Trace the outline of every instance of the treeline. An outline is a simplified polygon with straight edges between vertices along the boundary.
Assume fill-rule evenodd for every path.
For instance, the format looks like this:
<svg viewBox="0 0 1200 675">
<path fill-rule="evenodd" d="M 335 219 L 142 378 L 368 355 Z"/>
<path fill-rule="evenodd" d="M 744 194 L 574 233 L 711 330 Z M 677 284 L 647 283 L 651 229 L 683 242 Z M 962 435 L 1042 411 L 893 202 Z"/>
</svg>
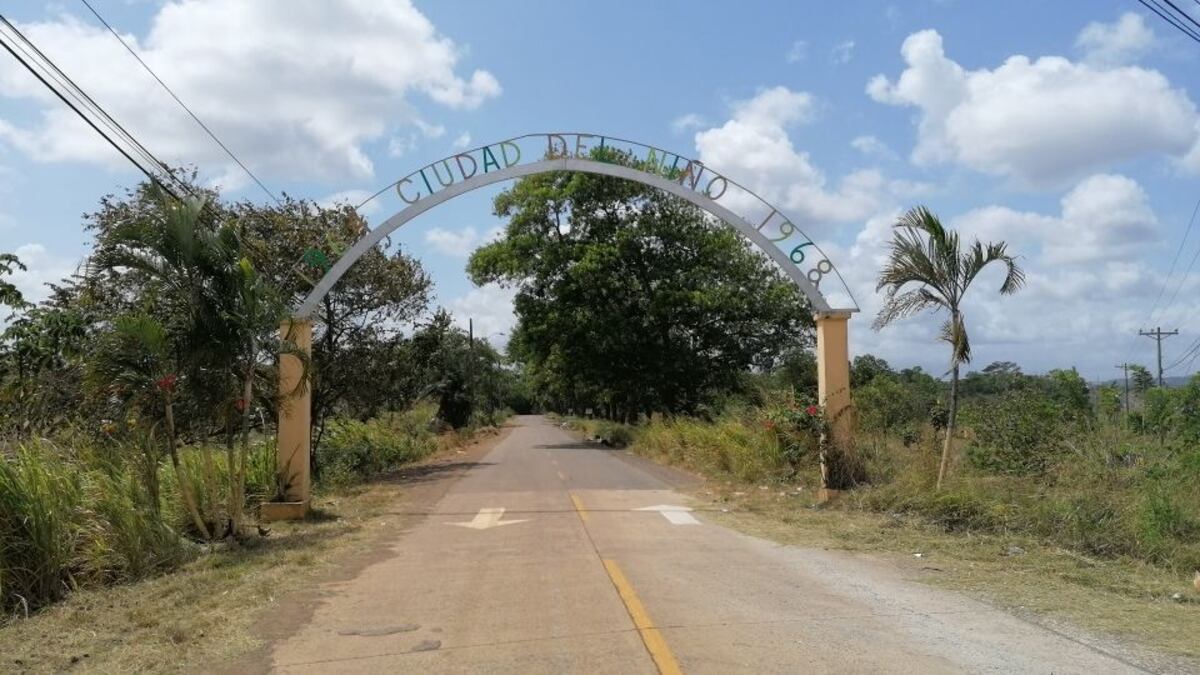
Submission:
<svg viewBox="0 0 1200 675">
<path fill-rule="evenodd" d="M 518 323 L 509 343 L 509 354 L 522 364 L 526 387 L 543 409 L 592 413 L 625 422 L 653 414 L 695 414 L 719 409 L 726 397 L 748 390 L 750 372 L 777 368 L 785 353 L 813 345 L 812 316 L 805 298 L 782 272 L 731 229 L 684 200 L 645 185 L 604 176 L 557 171 L 524 178 L 494 198 L 494 213 L 508 221 L 503 237 L 473 252 L 467 270 L 476 283 L 498 282 L 516 288 L 515 307 Z M 610 163 L 636 164 L 639 160 L 612 148 L 593 149 L 592 156 Z"/>
<path fill-rule="evenodd" d="M 28 612 L 82 584 L 137 578 L 174 565 L 195 553 L 193 541 L 237 542 L 254 534 L 252 508 L 282 491 L 274 464 L 274 426 L 278 409 L 296 392 L 277 391 L 277 357 L 296 348 L 278 336 L 280 323 L 338 255 L 360 237 L 367 226 L 351 207 L 326 207 L 290 198 L 271 206 L 223 202 L 211 191 L 181 202 L 146 184 L 124 195 L 106 197 L 83 222 L 93 239 L 90 256 L 75 274 L 53 285 L 46 300 L 31 305 L 9 282 L 0 282 L 0 300 L 12 313 L 0 339 L 0 612 Z M 470 339 L 443 311 L 430 311 L 431 281 L 419 262 L 384 243 L 365 254 L 319 304 L 312 355 L 306 363 L 313 400 L 313 474 L 320 484 L 359 480 L 431 452 L 437 430 L 487 425 L 500 415 L 520 383 L 514 367 L 488 343 Z M 0 275 L 22 267 L 14 256 L 0 258 Z"/>
</svg>

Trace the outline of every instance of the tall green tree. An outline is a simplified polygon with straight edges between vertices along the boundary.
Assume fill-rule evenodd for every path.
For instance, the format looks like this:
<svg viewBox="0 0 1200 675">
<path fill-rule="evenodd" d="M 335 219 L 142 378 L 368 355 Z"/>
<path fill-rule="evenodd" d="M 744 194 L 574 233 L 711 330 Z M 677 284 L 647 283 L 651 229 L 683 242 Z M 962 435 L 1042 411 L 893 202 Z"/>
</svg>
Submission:
<svg viewBox="0 0 1200 675">
<path fill-rule="evenodd" d="M 971 352 L 962 305 L 965 294 L 977 275 L 991 263 L 1002 263 L 1006 268 L 1006 275 L 1000 289 L 1001 294 L 1014 294 L 1024 283 L 1024 274 L 1004 242 L 982 243 L 975 239 L 965 250 L 957 233 L 944 227 L 936 215 L 922 205 L 905 213 L 896 224 L 887 259 L 879 275 L 876 291 L 887 289 L 886 299 L 874 323 L 875 330 L 925 310 L 946 311 L 949 315 L 941 329 L 940 338 L 951 347 L 950 370 L 951 379 L 946 433 L 937 481 L 939 490 L 944 479 L 950 455 L 958 404 L 959 367 L 970 360 Z"/>
<path fill-rule="evenodd" d="M 366 419 L 386 409 L 410 404 L 409 391 L 399 385 L 409 379 L 404 349 L 403 331 L 428 310 L 432 281 L 417 259 L 384 241 L 361 256 L 319 304 L 315 318 L 311 377 L 314 435 L 313 467 L 319 472 L 320 446 L 329 417 L 338 414 Z M 286 197 L 281 204 L 264 206 L 242 203 L 232 208 L 245 230 L 243 238 L 254 268 L 294 305 L 311 290 L 337 258 L 367 232 L 367 222 L 348 205 L 326 207 Z"/>
<path fill-rule="evenodd" d="M 235 536 L 241 533 L 250 407 L 254 398 L 256 374 L 264 362 L 273 357 L 275 342 L 263 338 L 275 329 L 283 315 L 285 307 L 277 291 L 260 277 L 247 255 L 239 223 L 226 219 L 229 214 L 207 209 L 208 199 L 201 197 L 178 201 L 162 194 L 161 217 L 141 217 L 119 222 L 108 232 L 103 252 L 95 262 L 103 269 L 116 272 L 129 271 L 142 275 L 156 303 L 144 311 L 153 313 L 167 343 L 179 372 L 170 374 L 172 391 L 177 380 L 187 384 L 193 428 L 210 424 L 211 419 L 241 414 L 241 447 L 227 446 L 228 495 L 226 501 L 227 532 Z M 202 452 L 212 508 L 219 503 L 215 468 L 211 452 L 205 447 Z M 165 407 L 172 449 L 176 441 L 174 405 Z"/>
<path fill-rule="evenodd" d="M 811 344 L 811 316 L 805 300 L 785 276 L 732 231 L 686 201 L 637 183 L 590 174 L 557 172 L 524 178 L 495 198 L 494 212 L 508 221 L 503 238 L 474 252 L 467 269 L 476 284 L 496 282 L 516 288 L 515 308 L 519 322 L 510 342 L 510 352 L 530 369 L 535 382 L 562 408 L 596 408 L 621 419 L 652 411 L 693 412 L 712 397 L 741 386 L 740 374 L 752 367 L 771 368 L 786 350 Z M 608 149 L 593 151 L 595 157 L 612 163 L 635 163 L 629 156 Z"/>
<path fill-rule="evenodd" d="M 1129 367 L 1130 375 L 1134 391 L 1140 394 L 1144 394 L 1155 385 L 1155 378 L 1148 369 L 1144 366 L 1132 363 Z"/>
</svg>

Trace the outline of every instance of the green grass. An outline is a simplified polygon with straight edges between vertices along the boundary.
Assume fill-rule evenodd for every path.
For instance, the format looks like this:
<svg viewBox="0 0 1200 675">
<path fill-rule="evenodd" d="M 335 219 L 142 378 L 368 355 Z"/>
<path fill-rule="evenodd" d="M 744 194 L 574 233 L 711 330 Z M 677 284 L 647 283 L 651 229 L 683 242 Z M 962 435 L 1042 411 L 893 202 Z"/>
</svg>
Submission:
<svg viewBox="0 0 1200 675">
<path fill-rule="evenodd" d="M 981 595 L 1003 606 L 1055 616 L 1177 654 L 1200 657 L 1200 594 L 1192 589 L 1192 571 L 1200 568 L 1200 447 L 1166 443 L 1118 429 L 1103 428 L 1072 436 L 1043 475 L 990 474 L 963 461 L 956 464 L 945 487 L 934 490 L 941 438 L 928 427 L 913 443 L 885 435 L 859 434 L 856 451 L 870 480 L 825 505 L 816 505 L 819 471 L 811 456 L 792 471 L 784 459 L 778 435 L 762 425 L 754 411 L 739 411 L 711 422 L 687 418 L 653 420 L 634 429 L 631 451 L 661 462 L 681 466 L 709 478 L 696 497 L 725 505 L 732 513 L 715 512 L 712 516 L 745 531 L 788 543 L 889 554 L 923 581 Z"/>
<path fill-rule="evenodd" d="M 26 616 L 81 589 L 139 580 L 171 571 L 190 561 L 201 549 L 197 527 L 182 505 L 179 477 L 168 461 L 155 466 L 160 499 L 154 502 L 141 463 L 147 455 L 143 446 L 67 435 L 62 444 L 33 440 L 0 457 L 0 624 L 8 618 Z M 387 414 L 366 422 L 347 420 L 334 421 L 320 451 L 324 470 L 316 488 L 327 491 L 358 484 L 435 453 L 440 448 L 459 445 L 474 436 L 476 428 L 439 436 L 434 430 L 435 405 L 421 404 L 407 411 Z M 232 474 L 224 447 L 192 446 L 181 449 L 183 479 L 190 483 L 206 526 L 219 536 L 224 528 Z M 274 441 L 256 438 L 248 457 L 245 512 L 252 515 L 257 504 L 277 494 Z"/>
</svg>

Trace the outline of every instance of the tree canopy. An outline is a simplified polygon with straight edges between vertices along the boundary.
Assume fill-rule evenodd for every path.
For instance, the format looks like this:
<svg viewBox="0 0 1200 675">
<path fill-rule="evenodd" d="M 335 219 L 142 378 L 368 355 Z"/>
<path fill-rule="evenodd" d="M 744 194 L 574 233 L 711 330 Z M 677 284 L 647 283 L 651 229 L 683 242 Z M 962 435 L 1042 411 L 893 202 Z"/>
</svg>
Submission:
<svg viewBox="0 0 1200 675">
<path fill-rule="evenodd" d="M 515 287 L 518 325 L 510 339 L 513 356 L 525 363 L 540 391 L 557 407 L 581 409 L 595 406 L 616 418 L 657 411 L 692 412 L 714 397 L 737 388 L 746 369 L 773 367 L 787 350 L 811 344 L 812 317 L 805 299 L 779 269 L 751 248 L 736 233 L 687 202 L 644 185 L 605 176 L 562 172 L 525 177 L 494 199 L 494 214 L 509 219 L 502 239 L 474 251 L 467 270 L 477 284 L 496 282 Z M 637 161 L 606 148 L 592 153 L 605 161 L 629 163 Z"/>
</svg>

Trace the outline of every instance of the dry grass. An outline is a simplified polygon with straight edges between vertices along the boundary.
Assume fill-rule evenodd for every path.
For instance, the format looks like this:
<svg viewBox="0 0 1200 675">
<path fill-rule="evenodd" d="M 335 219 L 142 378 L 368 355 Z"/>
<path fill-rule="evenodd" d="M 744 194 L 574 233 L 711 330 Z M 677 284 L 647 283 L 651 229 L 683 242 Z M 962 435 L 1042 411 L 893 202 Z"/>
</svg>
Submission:
<svg viewBox="0 0 1200 675">
<path fill-rule="evenodd" d="M 1200 658 L 1200 597 L 1190 580 L 1149 565 L 1127 559 L 1098 560 L 1022 537 L 948 533 L 917 521 L 878 514 L 814 507 L 811 491 L 759 486 L 711 481 L 693 492 L 696 499 L 728 507 L 729 513 L 711 513 L 717 521 L 744 532 L 787 544 L 885 555 L 920 582 L 967 593 L 1008 609 L 1034 614 L 1044 620 L 1060 620 L 1175 655 Z"/>
<path fill-rule="evenodd" d="M 167 575 L 131 584 L 81 591 L 29 618 L 0 627 L 0 672 L 138 672 L 207 671 L 228 667 L 234 657 L 251 652 L 263 643 L 255 624 L 279 609 L 281 596 L 312 586 L 354 557 L 373 549 L 384 534 L 408 527 L 418 516 L 395 516 L 397 500 L 406 499 L 407 485 L 386 480 L 314 497 L 314 517 L 299 523 L 273 523 L 269 536 L 234 549 L 219 548 Z M 466 438 L 443 439 L 441 456 L 457 452 Z"/>
</svg>

